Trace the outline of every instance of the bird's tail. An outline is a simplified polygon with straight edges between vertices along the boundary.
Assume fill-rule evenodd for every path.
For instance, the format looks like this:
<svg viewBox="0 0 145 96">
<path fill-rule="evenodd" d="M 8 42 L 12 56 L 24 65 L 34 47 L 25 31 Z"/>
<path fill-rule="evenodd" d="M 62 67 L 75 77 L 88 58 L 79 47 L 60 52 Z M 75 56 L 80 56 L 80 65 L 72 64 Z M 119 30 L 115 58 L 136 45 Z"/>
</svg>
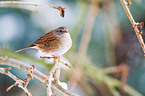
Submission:
<svg viewBox="0 0 145 96">
<path fill-rule="evenodd" d="M 16 53 L 26 49 L 34 47 L 36 45 L 30 45 L 30 46 L 23 48 L 19 50 L 15 51 Z"/>
</svg>

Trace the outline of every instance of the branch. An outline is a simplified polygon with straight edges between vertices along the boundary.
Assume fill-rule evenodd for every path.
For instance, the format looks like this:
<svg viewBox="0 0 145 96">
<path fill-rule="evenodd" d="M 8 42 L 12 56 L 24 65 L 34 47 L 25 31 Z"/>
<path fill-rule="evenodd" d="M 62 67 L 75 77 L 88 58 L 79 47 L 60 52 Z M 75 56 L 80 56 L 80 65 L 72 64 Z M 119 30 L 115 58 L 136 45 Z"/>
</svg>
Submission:
<svg viewBox="0 0 145 96">
<path fill-rule="evenodd" d="M 47 91 L 47 96 L 51 96 L 52 94 L 51 88 L 52 78 L 56 69 L 58 65 L 58 59 L 54 58 L 54 64 L 52 68 L 51 69 L 48 74 L 48 78 Z"/>
<path fill-rule="evenodd" d="M 127 79 L 128 72 L 129 70 L 129 66 L 123 63 L 121 65 L 107 68 L 106 68 L 102 71 L 106 74 L 115 73 L 120 73 L 121 77 L 122 85 L 122 92 L 125 92 L 125 86 Z"/>
<path fill-rule="evenodd" d="M 60 77 L 60 73 L 61 69 L 60 64 L 57 64 L 57 66 L 54 79 L 57 81 L 57 84 Z M 58 61 L 55 62 L 58 63 Z M 59 60 L 59 62 L 60 62 L 60 61 Z"/>
<path fill-rule="evenodd" d="M 129 6 L 127 6 L 131 3 L 129 2 L 124 1 L 126 0 L 120 0 L 123 6 L 127 16 L 129 19 L 132 25 L 132 27 L 133 27 L 137 37 L 141 45 L 142 49 L 144 53 L 144 57 L 145 55 L 145 46 L 142 35 L 141 32 L 142 34 L 142 29 L 139 29 L 143 27 L 141 25 L 143 24 L 141 23 L 136 23 L 129 9 Z"/>
<path fill-rule="evenodd" d="M 89 8 L 88 16 L 87 14 L 85 29 L 83 30 L 85 30 L 82 36 L 80 43 L 78 54 L 82 56 L 87 56 L 87 52 L 88 48 L 90 42 L 93 29 L 93 27 L 97 14 L 99 10 L 99 6 L 98 2 L 96 3 L 95 4 L 92 0 L 90 7 Z"/>
<path fill-rule="evenodd" d="M 60 6 L 57 7 L 46 5 L 37 4 L 33 3 L 26 2 L 12 1 L 0 1 L 0 4 L 20 4 L 27 5 L 40 6 L 45 7 L 52 8 L 56 9 L 60 11 L 60 15 L 63 17 L 64 17 L 65 11 L 66 10 L 63 10 L 67 8 L 63 8 Z"/>
<path fill-rule="evenodd" d="M 6 65 L 15 67 L 25 71 L 28 72 L 30 67 L 32 67 L 27 64 L 18 60 L 17 60 L 10 58 L 1 58 L 0 61 L 0 65 Z M 54 81 L 52 81 L 52 87 L 57 90 L 61 93 L 67 96 L 80 96 L 69 91 L 64 89 L 58 84 Z M 48 77 L 46 75 L 42 73 L 38 70 L 35 68 L 33 71 L 33 76 L 39 80 L 43 83 L 47 85 L 48 84 L 47 80 L 48 81 L 46 78 Z"/>
<path fill-rule="evenodd" d="M 24 90 L 28 96 L 32 96 L 31 92 L 25 87 L 24 88 L 23 83 L 24 81 L 19 79 L 14 75 L 10 72 L 9 73 L 8 68 L 0 68 L 0 73 L 4 74 L 8 76 L 17 82 L 15 83 L 9 87 L 8 87 L 6 91 L 8 92 L 11 88 L 17 85 L 18 85 L 18 87 Z"/>
<path fill-rule="evenodd" d="M 59 60 L 61 58 L 59 57 L 53 56 L 55 57 L 41 57 L 39 58 L 45 59 L 49 59 L 53 58 L 54 60 L 54 64 L 52 68 L 49 72 L 48 75 L 48 79 L 47 92 L 47 96 L 51 96 L 52 94 L 51 88 L 52 78 L 54 75 L 54 80 L 57 84 L 58 83 L 60 76 L 60 70 L 61 70 L 59 62 L 64 64 L 65 65 L 69 68 L 71 68 L 71 66 L 70 66 L 66 63 L 63 62 Z M 55 75 L 54 73 L 55 71 Z M 55 90 L 55 92 L 56 92 L 56 91 Z"/>
<path fill-rule="evenodd" d="M 71 68 L 72 66 L 62 61 L 59 60 L 58 62 L 61 63 L 66 66 L 66 67 Z M 45 57 L 45 56 L 40 56 L 40 58 L 42 58 L 42 59 L 51 59 L 52 58 L 54 59 L 54 57 Z M 59 67 L 59 66 L 58 66 Z M 59 68 L 58 69 L 59 69 Z"/>
<path fill-rule="evenodd" d="M 28 71 L 27 78 L 23 80 L 25 80 L 25 81 L 24 87 L 28 87 L 26 86 L 28 85 L 30 80 L 31 80 L 31 76 L 33 79 L 33 70 L 35 67 L 33 64 L 31 68 L 30 66 L 30 69 Z"/>
</svg>

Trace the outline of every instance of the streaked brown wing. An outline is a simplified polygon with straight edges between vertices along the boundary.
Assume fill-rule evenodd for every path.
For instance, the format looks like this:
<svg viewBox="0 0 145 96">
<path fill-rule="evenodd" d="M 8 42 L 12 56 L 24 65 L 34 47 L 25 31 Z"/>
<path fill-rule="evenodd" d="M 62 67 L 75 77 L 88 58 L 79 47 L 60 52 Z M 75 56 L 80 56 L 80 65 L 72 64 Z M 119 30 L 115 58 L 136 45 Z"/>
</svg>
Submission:
<svg viewBox="0 0 145 96">
<path fill-rule="evenodd" d="M 53 35 L 53 31 L 46 33 L 45 35 L 41 37 L 32 44 L 38 46 L 38 48 L 45 52 L 53 51 L 53 49 L 57 49 L 59 46 L 61 42 L 61 39 L 60 38 Z"/>
<path fill-rule="evenodd" d="M 37 44 L 35 45 L 40 44 L 45 44 L 43 43 L 47 41 L 48 42 L 47 40 L 53 38 L 54 38 L 53 33 L 53 31 L 47 33 L 46 34 L 35 41 L 34 44 Z"/>
</svg>

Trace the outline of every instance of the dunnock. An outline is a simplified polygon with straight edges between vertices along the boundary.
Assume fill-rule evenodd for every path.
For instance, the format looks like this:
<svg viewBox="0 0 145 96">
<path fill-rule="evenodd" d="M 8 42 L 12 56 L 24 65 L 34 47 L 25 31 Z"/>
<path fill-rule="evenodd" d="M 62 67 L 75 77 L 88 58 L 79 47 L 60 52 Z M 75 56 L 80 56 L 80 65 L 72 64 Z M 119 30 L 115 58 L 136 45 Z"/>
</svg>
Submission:
<svg viewBox="0 0 145 96">
<path fill-rule="evenodd" d="M 72 40 L 69 33 L 67 28 L 65 27 L 60 27 L 58 28 L 53 30 L 47 33 L 43 36 L 41 37 L 32 44 L 29 46 L 21 49 L 17 51 L 15 52 L 17 52 L 21 51 L 25 49 L 32 48 L 38 49 L 43 52 L 47 54 L 49 55 L 47 56 L 60 56 L 67 52 L 71 47 L 72 45 Z"/>
</svg>

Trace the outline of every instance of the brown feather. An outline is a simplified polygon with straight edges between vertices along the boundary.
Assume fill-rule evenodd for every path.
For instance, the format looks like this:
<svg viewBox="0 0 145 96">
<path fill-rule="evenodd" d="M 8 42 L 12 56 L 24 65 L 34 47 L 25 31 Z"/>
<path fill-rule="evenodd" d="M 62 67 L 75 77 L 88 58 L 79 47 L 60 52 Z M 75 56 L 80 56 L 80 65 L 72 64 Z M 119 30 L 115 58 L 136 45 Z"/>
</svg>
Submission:
<svg viewBox="0 0 145 96">
<path fill-rule="evenodd" d="M 43 52 L 47 52 L 45 53 L 50 52 L 54 52 L 56 48 L 57 49 L 58 49 L 62 42 L 62 41 L 59 37 L 55 36 L 54 36 L 53 32 L 56 31 L 56 35 L 59 35 L 63 33 L 60 33 L 60 30 L 63 29 L 65 28 L 63 27 L 58 27 L 60 28 L 56 28 L 59 29 L 59 30 L 56 30 L 56 29 L 51 31 L 47 33 L 43 36 L 38 39 L 31 45 L 27 47 L 21 49 L 15 52 L 19 52 L 26 49 L 31 48 L 35 46 L 40 50 Z"/>
<path fill-rule="evenodd" d="M 61 42 L 61 39 L 60 38 L 53 35 L 53 31 L 55 30 L 53 30 L 47 33 L 43 36 L 41 37 L 32 44 L 35 45 L 43 52 L 49 52 L 52 51 L 50 52 L 56 51 L 53 49 L 57 49 L 59 46 Z"/>
<path fill-rule="evenodd" d="M 15 50 L 16 53 L 26 49 L 34 47 L 35 45 L 33 45 L 33 44 L 29 46 L 16 51 Z"/>
</svg>

